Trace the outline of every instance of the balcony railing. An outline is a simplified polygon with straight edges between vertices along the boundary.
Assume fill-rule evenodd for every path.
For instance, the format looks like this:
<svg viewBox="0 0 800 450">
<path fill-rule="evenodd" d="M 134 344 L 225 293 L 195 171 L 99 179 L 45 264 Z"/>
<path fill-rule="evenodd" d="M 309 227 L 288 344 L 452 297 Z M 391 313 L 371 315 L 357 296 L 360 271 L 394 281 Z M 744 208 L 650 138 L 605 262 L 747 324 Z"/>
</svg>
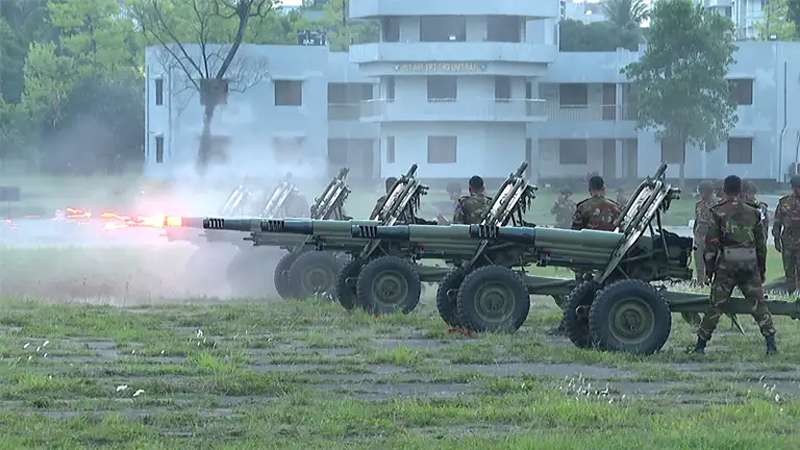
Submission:
<svg viewBox="0 0 800 450">
<path fill-rule="evenodd" d="M 546 113 L 548 121 L 565 121 L 576 122 L 599 121 L 629 121 L 636 120 L 636 113 L 635 108 L 631 105 L 619 105 L 615 104 L 599 105 L 564 105 L 554 102 L 547 103 Z"/>
<path fill-rule="evenodd" d="M 385 99 L 378 99 L 362 102 L 361 112 L 362 118 L 375 120 L 424 121 L 448 120 L 455 121 L 534 121 L 544 120 L 546 113 L 546 101 L 539 99 L 488 99 L 473 98 L 469 99 L 436 99 L 425 102 L 401 102 Z"/>
<path fill-rule="evenodd" d="M 354 121 L 358 121 L 360 117 L 361 107 L 359 103 L 328 103 L 328 120 Z"/>
</svg>

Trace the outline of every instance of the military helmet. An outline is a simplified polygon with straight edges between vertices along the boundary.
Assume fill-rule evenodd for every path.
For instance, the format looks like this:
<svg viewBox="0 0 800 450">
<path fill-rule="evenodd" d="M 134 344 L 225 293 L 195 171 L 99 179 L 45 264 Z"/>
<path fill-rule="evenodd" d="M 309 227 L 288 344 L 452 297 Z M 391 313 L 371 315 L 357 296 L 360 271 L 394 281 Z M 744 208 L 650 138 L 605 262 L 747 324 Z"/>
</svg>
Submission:
<svg viewBox="0 0 800 450">
<path fill-rule="evenodd" d="M 796 175 L 791 177 L 790 184 L 793 188 L 798 187 L 800 187 L 800 176 L 799 176 Z"/>
</svg>

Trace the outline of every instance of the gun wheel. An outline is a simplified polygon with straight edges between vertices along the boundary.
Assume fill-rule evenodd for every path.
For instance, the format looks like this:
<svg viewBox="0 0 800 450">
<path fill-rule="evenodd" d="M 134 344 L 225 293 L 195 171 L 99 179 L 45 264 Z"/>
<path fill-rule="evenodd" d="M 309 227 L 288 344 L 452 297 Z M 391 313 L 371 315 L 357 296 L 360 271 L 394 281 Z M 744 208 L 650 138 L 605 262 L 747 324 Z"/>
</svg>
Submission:
<svg viewBox="0 0 800 450">
<path fill-rule="evenodd" d="M 589 315 L 589 323 L 594 345 L 600 349 L 638 354 L 651 354 L 660 350 L 669 336 L 671 329 L 671 312 L 668 305 L 661 295 L 649 284 L 639 280 L 624 280 L 612 284 L 597 293 Z"/>
<path fill-rule="evenodd" d="M 363 260 L 353 259 L 345 265 L 338 273 L 335 288 L 335 296 L 339 303 L 347 310 L 352 310 L 356 305 L 357 298 L 356 293 L 356 282 L 359 274 L 364 264 Z"/>
<path fill-rule="evenodd" d="M 507 268 L 500 266 L 488 266 L 478 269 L 466 276 L 459 289 L 457 298 L 458 304 L 459 321 L 464 327 L 477 332 L 515 331 L 520 328 L 528 316 L 530 305 L 530 299 L 527 289 L 519 275 Z"/>
<path fill-rule="evenodd" d="M 436 296 L 437 306 L 439 314 L 446 324 L 453 328 L 457 328 L 462 326 L 459 319 L 457 297 L 459 288 L 463 281 L 466 275 L 463 269 L 457 268 L 449 272 L 439 284 Z"/>
<path fill-rule="evenodd" d="M 591 347 L 592 343 L 588 317 L 590 308 L 594 299 L 595 295 L 599 289 L 599 285 L 593 281 L 582 281 L 571 291 L 566 300 L 566 307 L 564 310 L 564 322 L 565 330 L 567 335 L 574 345 L 580 348 L 587 348 Z"/>
<path fill-rule="evenodd" d="M 315 297 L 329 298 L 333 295 L 335 282 L 338 271 L 338 262 L 333 254 L 325 252 L 317 252 L 312 251 L 300 253 L 291 265 L 288 278 L 289 284 L 292 288 L 296 298 L 303 299 Z"/>
<path fill-rule="evenodd" d="M 393 256 L 384 256 L 371 261 L 362 269 L 357 282 L 357 296 L 359 305 L 372 314 L 384 315 L 399 312 L 406 314 L 414 310 L 419 302 L 421 291 L 421 283 L 419 274 L 414 266 L 409 260 Z"/>
<path fill-rule="evenodd" d="M 283 256 L 279 261 L 275 269 L 273 278 L 275 287 L 278 294 L 282 299 L 287 300 L 292 299 L 296 297 L 291 287 L 292 286 L 289 280 L 289 272 L 292 265 L 300 254 L 294 253 L 290 253 Z"/>
</svg>

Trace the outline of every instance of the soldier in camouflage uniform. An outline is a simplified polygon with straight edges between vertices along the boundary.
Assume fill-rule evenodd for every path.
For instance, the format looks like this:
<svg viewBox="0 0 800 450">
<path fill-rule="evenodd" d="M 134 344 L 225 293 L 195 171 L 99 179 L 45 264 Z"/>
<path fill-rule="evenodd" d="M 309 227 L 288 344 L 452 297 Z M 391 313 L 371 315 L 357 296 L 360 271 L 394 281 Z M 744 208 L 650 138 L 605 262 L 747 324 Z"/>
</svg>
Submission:
<svg viewBox="0 0 800 450">
<path fill-rule="evenodd" d="M 564 228 L 568 229 L 571 227 L 572 219 L 576 206 L 575 202 L 571 199 L 572 193 L 570 189 L 563 189 L 560 196 L 558 198 L 551 209 L 551 214 L 555 215 L 556 225 L 559 228 Z"/>
<path fill-rule="evenodd" d="M 769 211 L 768 205 L 765 202 L 759 201 L 757 197 L 758 191 L 757 187 L 752 181 L 743 181 L 743 190 L 742 197 L 744 201 L 758 210 L 760 214 L 762 226 L 765 234 L 765 241 L 770 228 Z"/>
<path fill-rule="evenodd" d="M 782 257 L 786 280 L 790 284 L 790 291 L 796 291 L 799 285 L 798 280 L 798 269 L 800 261 L 800 176 L 793 176 L 791 180 L 792 194 L 781 198 L 776 209 L 772 233 L 776 250 L 781 253 Z"/>
<path fill-rule="evenodd" d="M 572 223 L 572 229 L 577 230 L 588 229 L 595 230 L 612 231 L 616 229 L 621 210 L 619 205 L 613 201 L 605 198 L 605 186 L 603 178 L 599 176 L 592 176 L 589 181 L 589 198 L 577 204 Z"/>
<path fill-rule="evenodd" d="M 385 180 L 385 190 L 386 194 L 380 197 L 377 201 L 370 216 L 371 219 L 377 219 L 379 213 L 383 205 L 397 180 L 398 179 L 394 177 L 390 177 Z"/>
<path fill-rule="evenodd" d="M 706 269 L 704 260 L 705 242 L 708 231 L 712 224 L 711 209 L 715 204 L 713 183 L 708 182 L 703 182 L 698 187 L 698 191 L 700 198 L 695 207 L 695 219 L 693 229 L 694 248 L 695 246 L 694 259 L 696 272 L 695 277 L 698 283 L 707 284 Z"/>
<path fill-rule="evenodd" d="M 711 208 L 712 224 L 708 231 L 704 256 L 708 275 L 713 281 L 711 292 L 711 304 L 703 319 L 698 330 L 698 338 L 694 352 L 702 354 L 716 327 L 734 288 L 738 286 L 747 300 L 753 302 L 752 315 L 765 338 L 767 354 L 776 354 L 775 331 L 771 315 L 764 301 L 763 282 L 766 270 L 766 246 L 759 211 L 741 200 L 742 182 L 739 177 L 730 176 L 724 180 L 725 200 Z"/>
<path fill-rule="evenodd" d="M 452 223 L 457 224 L 467 224 L 465 225 L 478 224 L 481 222 L 491 206 L 492 202 L 491 198 L 485 195 L 485 187 L 483 179 L 478 176 L 473 176 L 469 181 L 469 191 L 470 195 L 461 197 L 458 201 Z"/>
</svg>

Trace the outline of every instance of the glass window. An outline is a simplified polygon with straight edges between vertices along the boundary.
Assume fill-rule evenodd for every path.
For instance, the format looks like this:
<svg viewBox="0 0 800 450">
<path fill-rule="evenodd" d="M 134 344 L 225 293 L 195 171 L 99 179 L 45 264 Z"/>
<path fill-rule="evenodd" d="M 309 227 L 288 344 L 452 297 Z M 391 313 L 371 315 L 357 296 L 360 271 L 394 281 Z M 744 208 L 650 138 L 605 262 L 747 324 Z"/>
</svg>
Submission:
<svg viewBox="0 0 800 450">
<path fill-rule="evenodd" d="M 302 106 L 302 81 L 296 80 L 274 80 L 275 92 L 275 106 Z"/>
<path fill-rule="evenodd" d="M 661 141 L 662 162 L 672 164 L 679 164 L 684 163 L 685 153 L 685 149 L 683 143 L 678 139 L 666 138 Z"/>
<path fill-rule="evenodd" d="M 521 42 L 521 22 L 520 18 L 513 16 L 487 16 L 487 40 L 491 42 Z"/>
<path fill-rule="evenodd" d="M 728 164 L 752 164 L 753 138 L 730 138 L 728 141 L 728 145 L 727 158 Z"/>
<path fill-rule="evenodd" d="M 337 166 L 346 165 L 348 161 L 348 141 L 345 139 L 328 139 L 328 162 L 332 165 Z"/>
<path fill-rule="evenodd" d="M 155 101 L 156 105 L 163 105 L 163 83 L 164 79 L 159 78 L 155 80 Z"/>
<path fill-rule="evenodd" d="M 428 136 L 428 163 L 434 164 L 455 163 L 457 160 L 457 136 Z"/>
<path fill-rule="evenodd" d="M 427 79 L 427 85 L 428 101 L 455 101 L 457 98 L 457 77 L 453 76 L 429 76 Z"/>
<path fill-rule="evenodd" d="M 588 145 L 586 140 L 575 139 L 559 140 L 559 160 L 561 165 L 583 165 L 587 164 Z"/>
<path fill-rule="evenodd" d="M 511 99 L 511 77 L 507 76 L 495 76 L 495 99 L 498 101 L 507 101 Z"/>
<path fill-rule="evenodd" d="M 389 136 L 386 140 L 386 163 L 395 163 L 395 136 Z"/>
<path fill-rule="evenodd" d="M 561 84 L 559 88 L 560 102 L 560 107 L 586 107 L 588 104 L 588 86 L 585 84 Z"/>
<path fill-rule="evenodd" d="M 163 163 L 164 151 L 164 137 L 160 135 L 155 137 L 156 153 L 156 163 L 160 164 Z"/>
<path fill-rule="evenodd" d="M 730 93 L 733 101 L 736 105 L 753 105 L 753 79 L 731 79 L 729 82 Z"/>
<path fill-rule="evenodd" d="M 387 17 L 382 20 L 381 26 L 382 32 L 382 38 L 384 42 L 399 42 L 400 38 L 400 24 L 399 17 Z"/>
</svg>

